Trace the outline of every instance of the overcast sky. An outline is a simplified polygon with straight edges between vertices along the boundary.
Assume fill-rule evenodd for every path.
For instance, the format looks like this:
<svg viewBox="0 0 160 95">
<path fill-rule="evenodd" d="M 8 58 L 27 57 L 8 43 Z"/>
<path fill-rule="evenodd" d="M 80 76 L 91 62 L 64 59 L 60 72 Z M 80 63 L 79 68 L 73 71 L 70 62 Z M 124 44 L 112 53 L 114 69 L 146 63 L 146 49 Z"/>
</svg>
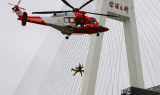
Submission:
<svg viewBox="0 0 160 95">
<path fill-rule="evenodd" d="M 27 26 L 23 27 L 22 25 L 21 27 L 21 21 L 17 21 L 17 16 L 14 12 L 13 14 L 11 8 L 14 7 L 7 4 L 8 3 L 17 4 L 19 0 L 0 0 L 0 49 L 0 95 L 12 95 L 21 79 L 26 71 L 28 67 L 36 53 L 39 48 L 39 47 L 46 36 L 50 28 L 50 27 L 39 25 L 27 23 Z M 60 10 L 62 3 L 60 0 L 40 0 L 42 1 L 36 0 L 22 0 L 20 4 L 20 7 L 26 8 L 27 10 L 28 15 L 32 15 L 31 13 L 34 11 L 39 11 L 56 10 Z M 44 4 L 44 6 L 41 5 Z"/>
<path fill-rule="evenodd" d="M 0 0 L 0 13 L 1 11 L 0 18 L 0 22 L 1 20 L 0 27 L 0 95 L 12 95 L 21 79 L 26 71 L 35 55 L 44 39 L 47 35 L 50 29 L 52 28 L 45 26 L 27 23 L 27 26 L 23 27 L 22 25 L 21 27 L 21 21 L 17 21 L 17 15 L 13 13 L 12 12 L 11 8 L 13 7 L 7 4 L 8 3 L 17 4 L 18 0 L 11 1 L 7 0 Z M 60 10 L 63 4 L 60 0 L 45 0 L 41 1 L 37 0 L 22 0 L 20 7 L 23 7 L 27 9 L 28 15 L 32 15 L 31 13 L 35 11 Z M 147 30 L 146 26 L 142 27 L 140 22 L 143 22 L 143 25 L 144 23 L 148 23 L 143 20 L 144 16 L 148 21 L 148 17 L 143 13 L 139 14 L 138 13 L 139 18 L 136 23 L 139 23 L 138 29 L 142 28 L 145 29 L 146 27 L 146 32 L 139 30 L 140 35 L 144 36 L 142 40 L 141 39 L 140 44 L 141 49 L 144 46 L 142 42 L 142 41 L 146 41 L 147 44 L 151 46 L 152 45 L 147 43 L 147 39 L 144 40 L 144 38 L 147 38 L 144 34 L 151 31 Z M 142 62 L 146 63 L 145 62 L 144 55 L 142 55 Z M 154 36 L 148 34 L 150 39 L 155 37 L 150 37 L 150 36 Z M 156 16 L 153 13 L 149 15 L 153 15 L 152 17 Z M 114 29 L 115 29 L 114 26 L 109 28 Z M 149 26 L 152 26 L 155 28 L 153 24 Z M 153 17 L 154 21 L 158 21 L 159 20 L 155 20 Z M 149 2 L 147 3 L 151 4 L 153 3 Z M 143 4 L 141 3 L 143 2 L 139 3 L 137 4 Z M 155 10 L 154 8 L 152 7 L 154 11 Z M 150 78 L 146 79 L 148 78 L 144 79 L 147 80 Z M 154 32 L 151 33 L 154 34 Z M 117 36 L 118 38 L 118 33 Z M 157 38 L 159 37 L 158 35 Z M 153 63 L 155 62 L 150 62 Z M 144 73 L 147 74 L 149 73 Z M 149 87 L 151 86 L 146 86 Z"/>
</svg>

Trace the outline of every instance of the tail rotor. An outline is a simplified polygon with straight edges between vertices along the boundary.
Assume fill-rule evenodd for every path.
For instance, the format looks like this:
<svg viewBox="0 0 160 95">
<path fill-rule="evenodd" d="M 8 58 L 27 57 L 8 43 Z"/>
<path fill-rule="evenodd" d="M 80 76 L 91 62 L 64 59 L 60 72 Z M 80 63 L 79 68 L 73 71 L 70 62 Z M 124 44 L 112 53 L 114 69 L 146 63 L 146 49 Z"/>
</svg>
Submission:
<svg viewBox="0 0 160 95">
<path fill-rule="evenodd" d="M 10 3 L 7 4 L 14 6 L 16 6 Z"/>
<path fill-rule="evenodd" d="M 14 13 L 17 8 L 24 10 L 27 10 L 25 8 L 19 7 L 19 5 L 21 1 L 22 0 L 19 0 L 18 4 L 16 5 L 14 5 L 10 3 L 7 4 L 14 6 L 12 14 L 13 13 Z"/>
<path fill-rule="evenodd" d="M 21 1 L 22 0 L 19 0 L 18 4 L 16 5 L 19 5 Z"/>
</svg>

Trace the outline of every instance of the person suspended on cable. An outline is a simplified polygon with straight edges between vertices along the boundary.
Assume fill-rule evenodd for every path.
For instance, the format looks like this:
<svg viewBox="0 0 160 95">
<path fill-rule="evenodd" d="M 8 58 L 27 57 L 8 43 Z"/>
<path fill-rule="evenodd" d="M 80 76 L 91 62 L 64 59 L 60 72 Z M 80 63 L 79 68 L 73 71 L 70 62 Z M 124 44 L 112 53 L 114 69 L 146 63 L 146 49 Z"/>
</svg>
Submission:
<svg viewBox="0 0 160 95">
<path fill-rule="evenodd" d="M 81 77 L 82 76 L 82 72 L 84 72 L 83 68 L 82 70 L 83 66 L 82 64 L 82 67 L 80 63 L 78 67 L 75 67 L 75 69 L 72 68 L 71 71 L 75 71 L 76 72 L 72 75 L 75 76 L 76 73 L 79 72 L 81 73 Z"/>
</svg>

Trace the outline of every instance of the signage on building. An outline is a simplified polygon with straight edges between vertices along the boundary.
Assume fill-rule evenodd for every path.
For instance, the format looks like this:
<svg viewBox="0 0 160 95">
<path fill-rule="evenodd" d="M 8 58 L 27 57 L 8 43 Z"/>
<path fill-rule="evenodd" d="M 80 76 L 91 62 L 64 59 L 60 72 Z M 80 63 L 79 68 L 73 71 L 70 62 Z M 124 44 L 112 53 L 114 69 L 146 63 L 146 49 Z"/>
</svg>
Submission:
<svg viewBox="0 0 160 95">
<path fill-rule="evenodd" d="M 160 85 L 157 86 L 149 88 L 148 89 L 148 90 L 159 91 L 160 91 Z"/>
<path fill-rule="evenodd" d="M 125 6 L 121 5 L 118 3 L 111 1 L 110 0 L 109 5 L 111 8 L 115 7 L 115 8 L 120 10 L 125 11 L 128 13 L 129 8 L 127 7 L 129 6 Z"/>
</svg>

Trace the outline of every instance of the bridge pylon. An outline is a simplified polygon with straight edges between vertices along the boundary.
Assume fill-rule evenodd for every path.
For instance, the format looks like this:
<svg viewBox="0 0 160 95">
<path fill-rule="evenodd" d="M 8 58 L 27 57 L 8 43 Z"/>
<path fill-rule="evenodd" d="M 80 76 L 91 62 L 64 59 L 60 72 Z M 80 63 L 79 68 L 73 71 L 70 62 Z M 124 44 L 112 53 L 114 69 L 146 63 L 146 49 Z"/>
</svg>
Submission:
<svg viewBox="0 0 160 95">
<path fill-rule="evenodd" d="M 119 17 L 117 18 L 110 17 L 112 19 L 123 22 L 123 25 L 125 37 L 126 48 L 128 63 L 129 72 L 130 80 L 130 85 L 133 86 L 137 87 L 144 88 L 144 82 L 142 68 L 140 55 L 139 44 L 138 39 L 136 22 L 134 8 L 134 0 L 97 0 L 96 9 L 95 13 L 112 14 L 117 15 L 118 13 Z M 103 38 L 104 34 L 102 34 L 98 37 L 95 36 L 97 35 L 92 35 L 88 53 L 86 64 L 84 78 L 81 93 L 81 95 L 94 95 L 95 87 L 97 76 L 98 69 L 100 56 L 101 52 Z M 95 17 L 99 23 L 100 22 L 103 26 L 106 22 L 106 17 L 98 16 L 96 15 Z"/>
</svg>

